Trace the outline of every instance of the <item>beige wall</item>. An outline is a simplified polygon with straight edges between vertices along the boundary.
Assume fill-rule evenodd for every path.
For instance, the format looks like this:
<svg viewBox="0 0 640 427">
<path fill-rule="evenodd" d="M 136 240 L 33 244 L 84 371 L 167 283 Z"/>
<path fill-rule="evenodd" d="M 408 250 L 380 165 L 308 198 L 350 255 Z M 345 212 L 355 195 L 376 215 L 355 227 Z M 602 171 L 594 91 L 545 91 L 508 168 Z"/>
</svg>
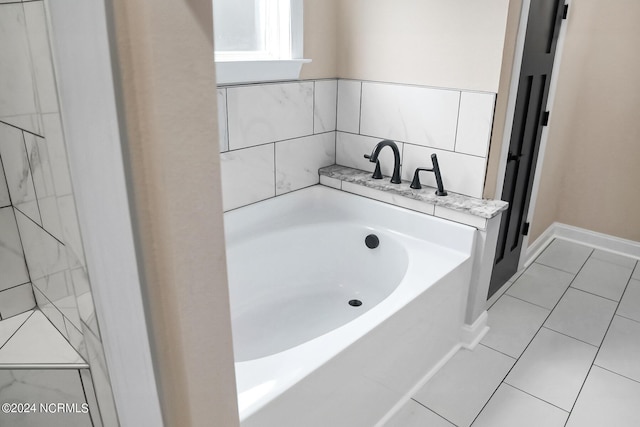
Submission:
<svg viewBox="0 0 640 427">
<path fill-rule="evenodd" d="M 494 92 L 498 90 L 508 5 L 509 0 L 466 1 L 462 0 L 338 0 L 338 77 Z"/>
<path fill-rule="evenodd" d="M 506 31 L 498 93 L 497 95 L 493 126 L 490 144 L 486 176 L 483 197 L 488 198 L 500 198 L 501 194 L 496 194 L 497 179 L 505 127 L 507 116 L 507 110 L 514 63 L 514 59 L 518 32 L 522 7 L 522 0 L 510 0 L 509 5 Z"/>
<path fill-rule="evenodd" d="M 149 2 L 145 0 L 113 0 L 114 28 L 117 39 L 117 60 L 121 89 L 118 94 L 125 114 L 124 147 L 132 188 L 140 263 L 144 276 L 144 288 L 152 332 L 151 341 L 164 417 L 166 426 L 238 425 L 222 216 L 220 165 L 217 140 L 215 71 L 213 57 L 211 0 L 176 0 L 168 2 Z"/>
<path fill-rule="evenodd" d="M 640 3 L 636 0 L 582 0 L 572 1 L 555 102 L 552 111 L 547 149 L 544 161 L 539 194 L 532 226 L 532 241 L 555 221 L 640 242 L 640 166 L 640 80 L 638 76 L 640 61 L 638 22 L 640 18 Z"/>
<path fill-rule="evenodd" d="M 311 63 L 303 65 L 301 76 L 302 79 L 310 79 L 333 78 L 337 76 L 337 0 L 304 0 L 304 57 L 313 59 Z"/>
</svg>

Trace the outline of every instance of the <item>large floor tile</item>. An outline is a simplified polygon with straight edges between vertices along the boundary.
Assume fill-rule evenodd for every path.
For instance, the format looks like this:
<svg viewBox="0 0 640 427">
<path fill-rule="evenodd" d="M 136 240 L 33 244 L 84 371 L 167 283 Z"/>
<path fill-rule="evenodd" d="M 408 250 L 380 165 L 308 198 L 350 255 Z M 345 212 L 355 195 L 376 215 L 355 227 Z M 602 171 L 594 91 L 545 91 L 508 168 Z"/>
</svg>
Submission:
<svg viewBox="0 0 640 427">
<path fill-rule="evenodd" d="M 600 345 L 608 328 L 617 306 L 616 302 L 585 292 L 571 288 L 569 288 L 544 324 L 548 328 L 596 346 Z"/>
<path fill-rule="evenodd" d="M 561 408 L 569 411 L 573 405 L 596 354 L 597 348 L 588 344 L 547 329 L 543 327 L 538 333 L 506 378 L 505 382 L 523 391 Z"/>
<path fill-rule="evenodd" d="M 425 407 L 411 399 L 383 426 L 385 427 L 422 427 L 426 426 L 433 427 L 455 427 L 455 426 Z"/>
<path fill-rule="evenodd" d="M 604 261 L 624 267 L 633 269 L 636 264 L 636 259 L 630 257 L 615 253 L 607 251 L 595 249 L 590 257 Z"/>
<path fill-rule="evenodd" d="M 536 260 L 537 263 L 552 267 L 571 273 L 576 274 L 584 264 L 591 253 L 593 249 L 587 246 L 560 239 L 555 239 L 543 252 Z"/>
<path fill-rule="evenodd" d="M 551 310 L 556 304 L 570 284 L 574 277 L 572 274 L 539 264 L 534 263 L 522 274 L 508 290 L 507 294 L 540 306 Z"/>
<path fill-rule="evenodd" d="M 472 425 L 474 427 L 511 427 L 515 426 L 522 427 L 564 427 L 566 421 L 569 413 L 558 408 L 519 390 L 507 384 L 503 383 L 490 400 Z"/>
<path fill-rule="evenodd" d="M 635 320 L 640 322 L 640 280 L 632 279 L 629 283 L 623 296 L 616 314 Z"/>
<path fill-rule="evenodd" d="M 630 278 L 632 272 L 631 268 L 625 267 L 606 261 L 591 257 L 586 263 L 571 285 L 572 287 L 586 291 L 612 300 L 619 301 Z"/>
<path fill-rule="evenodd" d="M 609 370 L 632 379 L 640 382 L 640 323 L 619 316 L 615 316 L 609 329 L 596 359 L 595 364 Z"/>
<path fill-rule="evenodd" d="M 504 294 L 489 310 L 488 324 L 490 329 L 481 342 L 487 346 L 515 358 L 520 356 L 541 326 L 551 311 L 538 306 Z"/>
<path fill-rule="evenodd" d="M 459 427 L 467 427 L 471 424 L 513 365 L 516 360 L 482 345 L 478 345 L 473 351 L 461 350 L 420 390 L 415 394 L 414 399 Z"/>
<path fill-rule="evenodd" d="M 600 427 L 604 426 L 619 427 L 636 427 L 640 425 L 640 383 L 636 382 L 595 366 L 591 370 L 567 423 L 567 427 Z"/>
</svg>

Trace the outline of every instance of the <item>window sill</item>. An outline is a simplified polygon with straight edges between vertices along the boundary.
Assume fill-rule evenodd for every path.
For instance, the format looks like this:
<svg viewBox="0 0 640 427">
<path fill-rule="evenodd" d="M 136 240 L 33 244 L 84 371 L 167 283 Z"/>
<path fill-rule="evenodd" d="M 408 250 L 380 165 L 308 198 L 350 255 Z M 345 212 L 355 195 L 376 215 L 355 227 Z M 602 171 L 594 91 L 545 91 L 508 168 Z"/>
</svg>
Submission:
<svg viewBox="0 0 640 427">
<path fill-rule="evenodd" d="M 311 59 L 293 59 L 291 60 L 264 60 L 242 61 L 220 61 L 216 62 L 216 75 L 218 85 L 224 85 L 242 83 L 264 82 L 271 81 L 294 80 L 299 79 L 301 69 L 303 64 L 311 62 Z"/>
</svg>

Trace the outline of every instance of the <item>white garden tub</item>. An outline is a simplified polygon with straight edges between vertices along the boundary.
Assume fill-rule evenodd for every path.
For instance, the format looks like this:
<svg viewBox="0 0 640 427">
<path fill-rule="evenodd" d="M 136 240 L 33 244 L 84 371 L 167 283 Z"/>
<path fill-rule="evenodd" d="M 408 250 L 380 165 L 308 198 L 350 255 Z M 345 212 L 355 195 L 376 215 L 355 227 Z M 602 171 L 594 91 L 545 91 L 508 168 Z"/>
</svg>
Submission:
<svg viewBox="0 0 640 427">
<path fill-rule="evenodd" d="M 404 398 L 409 391 L 429 375 L 459 347 L 472 261 L 475 229 L 322 186 L 315 186 L 225 213 L 225 224 L 236 374 L 240 415 L 243 426 L 372 426 Z"/>
</svg>

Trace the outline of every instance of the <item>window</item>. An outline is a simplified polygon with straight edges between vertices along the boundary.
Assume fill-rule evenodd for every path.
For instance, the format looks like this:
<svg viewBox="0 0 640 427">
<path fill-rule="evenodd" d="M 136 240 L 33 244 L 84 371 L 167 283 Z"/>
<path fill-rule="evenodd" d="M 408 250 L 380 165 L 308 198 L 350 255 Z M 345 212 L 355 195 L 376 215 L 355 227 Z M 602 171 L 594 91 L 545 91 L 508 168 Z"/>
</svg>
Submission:
<svg viewBox="0 0 640 427">
<path fill-rule="evenodd" d="M 302 0 L 213 0 L 214 11 L 215 55 L 218 84 L 232 83 L 297 79 L 303 63 L 311 61 L 302 59 Z"/>
</svg>

